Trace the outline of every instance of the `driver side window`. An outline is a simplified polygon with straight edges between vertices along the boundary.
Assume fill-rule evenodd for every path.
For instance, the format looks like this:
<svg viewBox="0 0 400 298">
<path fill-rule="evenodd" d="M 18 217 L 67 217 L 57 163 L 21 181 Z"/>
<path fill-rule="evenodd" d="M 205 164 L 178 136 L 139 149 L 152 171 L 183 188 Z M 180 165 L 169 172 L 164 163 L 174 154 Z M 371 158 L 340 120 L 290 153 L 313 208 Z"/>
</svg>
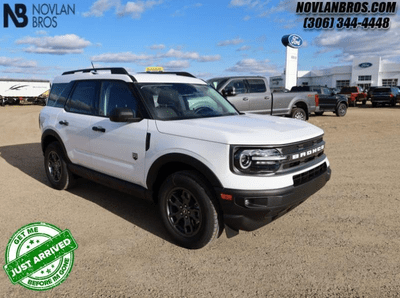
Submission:
<svg viewBox="0 0 400 298">
<path fill-rule="evenodd" d="M 135 116 L 137 113 L 138 107 L 136 98 L 133 95 L 131 91 L 126 83 L 121 81 L 103 81 L 101 88 L 99 108 L 99 115 L 108 117 L 113 109 L 118 108 L 131 108 Z"/>
<path fill-rule="evenodd" d="M 237 94 L 239 94 L 246 93 L 246 89 L 245 87 L 244 80 L 233 80 L 224 88 L 227 89 L 230 87 L 234 87 L 236 95 Z"/>
</svg>

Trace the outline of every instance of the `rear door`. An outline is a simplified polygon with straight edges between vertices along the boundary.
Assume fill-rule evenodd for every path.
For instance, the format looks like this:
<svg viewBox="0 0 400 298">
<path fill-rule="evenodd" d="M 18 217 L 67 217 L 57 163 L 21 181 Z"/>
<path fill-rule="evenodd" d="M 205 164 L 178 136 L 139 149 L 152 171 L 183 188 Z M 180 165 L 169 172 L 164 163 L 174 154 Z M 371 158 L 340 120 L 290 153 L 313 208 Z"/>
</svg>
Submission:
<svg viewBox="0 0 400 298">
<path fill-rule="evenodd" d="M 57 124 L 57 128 L 65 146 L 69 159 L 74 163 L 79 165 L 88 166 L 91 164 L 90 140 L 91 132 L 90 124 L 94 115 L 94 103 L 98 95 L 98 82 L 94 81 L 77 81 L 73 87 L 71 94 L 67 100 L 63 111 L 58 114 Z"/>
<path fill-rule="evenodd" d="M 271 98 L 268 91 L 264 80 L 260 78 L 252 78 L 247 80 L 248 91 L 247 96 L 249 100 L 250 107 L 250 111 L 255 112 L 269 112 L 271 107 Z"/>
<path fill-rule="evenodd" d="M 312 91 L 317 91 L 319 98 L 319 105 L 321 110 L 324 111 L 331 111 L 335 110 L 336 104 L 336 100 L 337 102 L 336 96 L 332 93 L 330 89 L 326 87 L 321 87 Z"/>
</svg>

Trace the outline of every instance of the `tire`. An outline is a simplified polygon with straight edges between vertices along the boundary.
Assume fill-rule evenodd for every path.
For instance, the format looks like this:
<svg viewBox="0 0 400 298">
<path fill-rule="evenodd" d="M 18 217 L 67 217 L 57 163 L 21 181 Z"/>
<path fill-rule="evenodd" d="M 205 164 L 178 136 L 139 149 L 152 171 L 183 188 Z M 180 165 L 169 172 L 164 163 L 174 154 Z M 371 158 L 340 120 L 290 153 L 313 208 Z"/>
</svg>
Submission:
<svg viewBox="0 0 400 298">
<path fill-rule="evenodd" d="M 347 111 L 347 107 L 345 103 L 340 103 L 337 108 L 335 112 L 338 117 L 342 117 L 346 115 Z"/>
<path fill-rule="evenodd" d="M 301 108 L 294 108 L 292 112 L 291 117 L 296 119 L 306 121 L 307 119 L 307 115 L 305 111 Z"/>
<path fill-rule="evenodd" d="M 362 103 L 362 105 L 366 105 L 366 100 L 363 100 Z"/>
<path fill-rule="evenodd" d="M 67 189 L 73 186 L 75 182 L 74 176 L 73 175 L 68 168 L 65 156 L 60 144 L 57 142 L 53 142 L 46 148 L 45 152 L 44 161 L 45 171 L 48 179 L 52 187 L 56 189 L 61 190 Z"/>
<path fill-rule="evenodd" d="M 323 112 L 315 112 L 315 115 L 317 116 L 321 116 L 325 113 Z"/>
<path fill-rule="evenodd" d="M 160 214 L 166 228 L 177 244 L 183 247 L 191 249 L 198 249 L 205 246 L 217 238 L 222 227 L 217 209 L 217 205 L 211 192 L 204 180 L 195 171 L 181 171 L 171 175 L 165 180 L 160 189 L 158 199 Z"/>
</svg>

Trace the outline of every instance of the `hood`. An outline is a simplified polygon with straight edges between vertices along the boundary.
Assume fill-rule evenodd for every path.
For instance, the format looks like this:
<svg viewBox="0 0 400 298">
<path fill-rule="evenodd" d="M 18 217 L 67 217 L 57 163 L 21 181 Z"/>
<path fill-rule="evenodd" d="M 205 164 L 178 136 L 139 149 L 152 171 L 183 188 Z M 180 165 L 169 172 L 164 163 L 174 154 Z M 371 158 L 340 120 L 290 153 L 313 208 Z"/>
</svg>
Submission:
<svg viewBox="0 0 400 298">
<path fill-rule="evenodd" d="M 323 130 L 307 122 L 295 119 L 265 115 L 247 114 L 241 115 L 205 118 L 167 121 L 156 120 L 156 126 L 160 133 L 213 142 L 226 144 L 245 145 L 280 145 L 298 142 L 320 136 L 324 133 Z"/>
</svg>

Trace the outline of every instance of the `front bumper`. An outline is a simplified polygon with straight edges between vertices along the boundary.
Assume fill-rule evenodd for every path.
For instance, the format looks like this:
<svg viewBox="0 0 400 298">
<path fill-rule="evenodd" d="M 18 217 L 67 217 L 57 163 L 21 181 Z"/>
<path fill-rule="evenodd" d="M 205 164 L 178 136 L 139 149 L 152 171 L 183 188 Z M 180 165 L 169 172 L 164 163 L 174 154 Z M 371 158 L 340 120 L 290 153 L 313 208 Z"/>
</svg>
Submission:
<svg viewBox="0 0 400 298">
<path fill-rule="evenodd" d="M 226 189 L 218 190 L 218 193 L 222 195 L 225 199 L 220 199 L 223 215 L 225 225 L 234 230 L 238 230 L 253 231 L 275 220 L 281 216 L 292 210 L 303 202 L 309 197 L 319 190 L 330 180 L 331 174 L 331 170 L 329 166 L 323 169 L 318 173 L 312 173 L 314 176 L 307 181 L 297 186 L 292 186 L 281 189 L 271 190 L 260 190 L 252 191 L 246 190 Z"/>
</svg>

